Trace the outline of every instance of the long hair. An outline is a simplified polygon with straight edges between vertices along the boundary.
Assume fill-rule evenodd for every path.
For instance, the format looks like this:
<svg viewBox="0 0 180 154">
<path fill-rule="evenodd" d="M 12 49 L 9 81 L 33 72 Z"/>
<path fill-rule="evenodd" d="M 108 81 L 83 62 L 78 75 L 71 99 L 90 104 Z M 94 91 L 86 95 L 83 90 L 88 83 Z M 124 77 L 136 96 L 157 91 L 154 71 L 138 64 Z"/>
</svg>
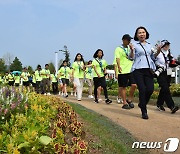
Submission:
<svg viewBox="0 0 180 154">
<path fill-rule="evenodd" d="M 146 33 L 146 39 L 149 39 L 149 34 L 146 28 L 142 26 L 141 26 L 137 28 L 135 32 L 134 39 L 136 41 L 138 41 L 139 40 L 137 36 L 137 35 L 139 29 L 144 29 Z"/>
<path fill-rule="evenodd" d="M 80 61 L 81 61 L 85 64 L 82 54 L 78 53 L 77 54 L 75 57 L 74 62 L 77 61 L 77 56 L 80 55 L 81 57 Z"/>
<path fill-rule="evenodd" d="M 97 58 L 98 56 L 98 52 L 101 51 L 102 52 L 102 56 L 101 59 L 104 55 L 103 50 L 101 49 L 99 49 L 94 53 L 93 58 Z"/>
</svg>

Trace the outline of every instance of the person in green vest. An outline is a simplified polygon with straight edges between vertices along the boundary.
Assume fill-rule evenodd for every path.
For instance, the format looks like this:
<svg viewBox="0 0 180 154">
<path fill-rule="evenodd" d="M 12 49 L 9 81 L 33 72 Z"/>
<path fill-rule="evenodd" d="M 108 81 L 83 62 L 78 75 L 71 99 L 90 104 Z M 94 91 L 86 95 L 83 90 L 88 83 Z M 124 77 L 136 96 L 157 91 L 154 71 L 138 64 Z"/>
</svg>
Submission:
<svg viewBox="0 0 180 154">
<path fill-rule="evenodd" d="M 79 52 L 75 57 L 74 63 L 72 65 L 73 70 L 72 73 L 72 77 L 74 80 L 73 79 L 74 83 L 74 84 L 77 88 L 77 100 L 80 101 L 81 101 L 82 97 L 83 85 L 84 81 L 84 77 L 85 65 L 83 57 Z"/>
<path fill-rule="evenodd" d="M 14 86 L 14 74 L 13 76 L 12 71 L 11 69 L 8 75 L 8 82 L 9 86 Z"/>
<path fill-rule="evenodd" d="M 85 80 L 87 83 L 89 88 L 88 91 L 89 93 L 88 98 L 93 99 L 94 98 L 92 94 L 93 88 L 93 71 L 92 64 L 92 60 L 89 60 L 87 66 L 86 64 L 85 76 Z"/>
<path fill-rule="evenodd" d="M 8 75 L 10 73 L 6 72 L 3 78 L 3 83 L 4 85 L 8 85 L 9 82 Z"/>
<path fill-rule="evenodd" d="M 51 95 L 50 92 L 50 75 L 49 64 L 45 64 L 45 68 L 41 70 L 41 74 L 42 78 L 43 89 L 42 93 L 45 95 Z"/>
<path fill-rule="evenodd" d="M 58 92 L 58 80 L 56 75 L 56 71 L 54 69 L 53 74 L 52 72 L 50 79 L 51 77 L 52 86 L 53 94 L 57 94 Z"/>
<path fill-rule="evenodd" d="M 67 87 L 69 84 L 69 80 L 71 76 L 71 71 L 69 67 L 67 66 L 67 62 L 68 61 L 64 60 L 62 66 L 58 72 L 58 77 L 61 78 L 62 84 L 62 91 L 64 95 L 62 96 L 67 97 L 68 97 L 67 88 Z"/>
<path fill-rule="evenodd" d="M 16 73 L 14 77 L 15 82 L 15 86 L 18 91 L 19 91 L 19 87 L 21 79 L 20 75 L 17 73 Z"/>
<path fill-rule="evenodd" d="M 42 71 L 41 66 L 42 65 L 38 65 L 36 70 L 35 73 L 36 86 L 35 89 L 38 94 L 43 92 L 43 87 L 42 82 L 41 69 Z"/>
<path fill-rule="evenodd" d="M 30 91 L 30 85 L 29 80 L 30 74 L 25 66 L 23 69 L 23 71 L 21 75 L 22 80 L 23 84 L 23 88 L 24 86 L 29 93 Z"/>
<path fill-rule="evenodd" d="M 36 89 L 36 78 L 34 70 L 32 73 L 32 83 L 33 91 L 37 90 Z"/>
<path fill-rule="evenodd" d="M 122 38 L 122 42 L 123 42 L 121 46 L 117 47 L 115 50 L 115 54 L 114 63 L 115 63 L 117 67 L 115 73 L 116 71 L 116 78 L 118 79 L 118 83 L 120 90 L 121 96 L 123 101 L 123 105 L 122 108 L 125 109 L 129 109 L 134 108 L 134 104 L 132 102 L 134 97 L 134 93 L 136 88 L 136 84 L 132 72 L 131 74 L 131 70 L 133 63 L 133 61 L 129 59 L 129 54 L 131 51 L 129 44 L 130 44 L 132 38 L 131 37 L 129 34 L 124 34 Z M 126 93 L 126 89 L 129 85 L 130 87 L 129 97 L 127 99 Z"/>
<path fill-rule="evenodd" d="M 102 49 L 98 49 L 94 54 L 94 58 L 92 63 L 93 69 L 93 73 L 94 89 L 95 103 L 99 103 L 98 100 L 97 93 L 98 87 L 102 86 L 101 87 L 103 88 L 105 97 L 105 103 L 108 104 L 112 103 L 112 99 L 111 101 L 108 97 L 107 87 L 105 77 L 107 75 L 107 71 L 106 70 L 107 64 L 106 60 L 103 59 L 104 54 Z"/>
</svg>

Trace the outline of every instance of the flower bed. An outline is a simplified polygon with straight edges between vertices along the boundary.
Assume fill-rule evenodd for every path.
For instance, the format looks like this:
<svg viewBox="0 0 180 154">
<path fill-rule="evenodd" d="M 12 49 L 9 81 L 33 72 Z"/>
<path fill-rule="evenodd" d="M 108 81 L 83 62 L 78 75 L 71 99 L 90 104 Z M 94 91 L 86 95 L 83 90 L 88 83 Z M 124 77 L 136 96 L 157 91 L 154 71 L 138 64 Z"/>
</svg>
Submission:
<svg viewBox="0 0 180 154">
<path fill-rule="evenodd" d="M 23 153 L 48 153 L 46 154 L 55 153 L 60 153 L 58 154 L 67 153 L 87 153 L 87 143 L 83 140 L 85 135 L 83 128 L 82 123 L 78 122 L 76 114 L 70 106 L 56 97 L 50 96 L 44 96 L 33 93 L 27 94 L 25 93 L 21 94 L 13 90 L 6 88 L 2 88 L 0 91 L 0 141 L 0 153 L 16 154 Z"/>
</svg>

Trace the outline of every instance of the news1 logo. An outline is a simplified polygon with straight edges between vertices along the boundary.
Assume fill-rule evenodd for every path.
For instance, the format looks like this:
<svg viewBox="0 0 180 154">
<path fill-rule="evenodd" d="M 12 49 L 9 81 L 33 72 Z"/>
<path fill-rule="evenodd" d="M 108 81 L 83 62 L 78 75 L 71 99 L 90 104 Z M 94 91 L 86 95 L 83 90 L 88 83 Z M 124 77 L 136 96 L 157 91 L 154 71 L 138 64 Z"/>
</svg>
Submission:
<svg viewBox="0 0 180 154">
<path fill-rule="evenodd" d="M 144 149 L 158 149 L 162 148 L 163 144 L 163 142 L 134 142 L 132 146 L 133 150 L 134 148 L 139 149 L 137 148 Z M 163 149 L 165 152 L 174 152 L 178 149 L 179 143 L 179 139 L 177 138 L 169 138 L 165 141 Z"/>
</svg>

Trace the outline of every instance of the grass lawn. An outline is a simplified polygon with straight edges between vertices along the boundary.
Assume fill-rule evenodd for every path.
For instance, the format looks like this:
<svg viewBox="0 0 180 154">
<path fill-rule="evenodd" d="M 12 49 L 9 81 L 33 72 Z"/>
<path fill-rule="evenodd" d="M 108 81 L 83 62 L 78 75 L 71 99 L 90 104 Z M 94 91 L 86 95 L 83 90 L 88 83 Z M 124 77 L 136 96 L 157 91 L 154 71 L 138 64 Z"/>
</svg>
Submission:
<svg viewBox="0 0 180 154">
<path fill-rule="evenodd" d="M 137 140 L 126 130 L 122 127 L 116 124 L 107 118 L 97 113 L 82 106 L 78 104 L 71 103 L 67 103 L 72 106 L 75 111 L 79 116 L 81 120 L 84 124 L 84 128 L 86 133 L 86 139 L 89 143 L 89 153 L 100 153 L 105 154 L 103 153 L 110 154 L 132 154 L 136 153 L 140 154 L 147 153 L 149 152 L 146 150 L 140 150 L 132 149 L 131 147 L 133 142 Z"/>
</svg>

